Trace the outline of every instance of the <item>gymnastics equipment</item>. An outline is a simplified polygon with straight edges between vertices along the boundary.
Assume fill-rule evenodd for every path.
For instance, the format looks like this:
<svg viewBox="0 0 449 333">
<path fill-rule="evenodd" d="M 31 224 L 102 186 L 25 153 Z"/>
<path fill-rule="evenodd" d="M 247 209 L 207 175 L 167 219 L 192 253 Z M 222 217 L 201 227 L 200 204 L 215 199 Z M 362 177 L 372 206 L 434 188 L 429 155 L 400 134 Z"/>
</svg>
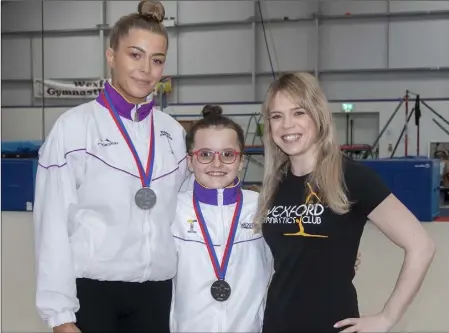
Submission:
<svg viewBox="0 0 449 333">
<path fill-rule="evenodd" d="M 156 103 L 160 108 L 163 111 L 168 105 L 167 96 L 172 93 L 173 88 L 172 85 L 172 80 L 170 76 L 165 76 L 167 77 L 162 77 L 161 79 L 156 85 L 153 91 L 153 94 L 155 98 L 156 102 Z"/>
<path fill-rule="evenodd" d="M 405 105 L 405 120 L 404 125 L 391 153 L 390 158 L 393 158 L 402 138 L 404 138 L 404 155 L 408 157 L 408 124 L 413 115 L 415 116 L 415 124 L 417 128 L 417 135 L 416 156 L 419 156 L 420 150 L 420 127 L 421 109 L 421 105 L 424 105 L 427 109 L 444 122 L 449 125 L 449 121 L 440 114 L 429 105 L 426 100 L 421 99 L 419 94 L 417 94 L 407 89 L 405 94 L 402 98 L 392 114 L 374 142 L 371 146 L 371 151 L 377 147 L 380 139 L 392 121 L 403 105 Z M 409 113 L 410 97 L 415 97 L 414 106 Z M 369 156 L 370 151 L 366 151 L 363 157 L 364 160 Z M 447 130 L 443 129 L 441 125 L 434 119 L 432 120 L 447 133 Z"/>
<path fill-rule="evenodd" d="M 2 141 L 1 158 L 1 211 L 33 211 L 35 184 L 38 161 L 38 151 L 42 144 L 42 141 Z"/>
<path fill-rule="evenodd" d="M 247 141 L 247 137 L 250 132 L 249 131 L 251 124 L 254 119 L 256 129 L 252 140 L 251 145 L 245 147 L 245 154 L 247 158 L 245 169 L 243 177 L 243 180 L 245 180 L 250 162 L 251 162 L 263 168 L 264 164 L 253 157 L 255 155 L 262 155 L 263 157 L 264 152 L 263 141 L 261 138 L 263 137 L 263 131 L 264 127 L 260 122 L 262 118 L 262 113 L 256 113 L 252 114 L 247 125 L 245 136 L 245 144 Z M 255 145 L 256 137 L 261 139 L 261 145 Z"/>
<path fill-rule="evenodd" d="M 393 193 L 415 216 L 420 222 L 430 222 L 440 215 L 440 160 L 416 157 L 418 158 L 373 159 L 369 159 L 361 162 L 378 174 Z"/>
<path fill-rule="evenodd" d="M 431 107 L 426 101 L 421 99 L 419 94 L 414 93 L 408 90 L 406 92 L 406 115 L 407 115 L 406 122 L 396 143 L 395 147 L 392 152 L 390 157 L 392 158 L 394 155 L 401 139 L 403 135 L 407 136 L 407 132 L 408 124 L 413 114 L 415 114 L 415 124 L 417 128 L 417 135 L 416 156 L 419 156 L 420 140 L 420 127 L 421 109 L 421 105 L 423 105 L 435 115 L 439 118 L 444 122 L 449 125 L 449 121 L 444 118 L 444 117 Z M 408 108 L 409 95 L 415 96 L 415 107 L 411 111 L 409 115 L 407 114 Z M 407 146 L 408 138 L 405 142 L 405 156 L 407 156 Z M 438 127 L 442 128 L 441 124 L 440 124 L 434 119 L 432 120 L 440 126 Z"/>
<path fill-rule="evenodd" d="M 434 118 L 432 118 L 432 121 L 442 130 L 447 134 L 449 135 L 449 130 L 448 130 L 439 122 Z"/>
<path fill-rule="evenodd" d="M 386 130 L 397 113 L 402 106 L 405 100 L 405 97 L 403 97 L 400 102 L 397 106 L 393 113 L 390 117 L 385 125 L 380 132 L 378 136 L 375 140 L 371 146 L 371 147 L 370 151 L 365 151 L 365 154 L 363 155 L 363 159 L 367 159 L 368 156 L 372 150 L 376 148 L 382 136 Z"/>
</svg>

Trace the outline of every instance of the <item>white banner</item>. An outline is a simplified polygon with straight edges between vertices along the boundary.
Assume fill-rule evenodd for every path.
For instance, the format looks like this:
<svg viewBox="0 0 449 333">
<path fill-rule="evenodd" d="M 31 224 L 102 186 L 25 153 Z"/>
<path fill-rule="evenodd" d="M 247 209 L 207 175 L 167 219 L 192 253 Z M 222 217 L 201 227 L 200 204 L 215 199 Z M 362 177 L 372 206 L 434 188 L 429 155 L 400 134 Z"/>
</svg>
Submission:
<svg viewBox="0 0 449 333">
<path fill-rule="evenodd" d="M 34 79 L 33 86 L 34 98 L 61 99 L 71 99 L 75 98 L 80 99 L 84 98 L 89 99 L 95 98 L 100 94 L 104 87 L 104 85 L 108 79 L 88 80 L 82 80 L 62 81 L 48 80 Z"/>
</svg>

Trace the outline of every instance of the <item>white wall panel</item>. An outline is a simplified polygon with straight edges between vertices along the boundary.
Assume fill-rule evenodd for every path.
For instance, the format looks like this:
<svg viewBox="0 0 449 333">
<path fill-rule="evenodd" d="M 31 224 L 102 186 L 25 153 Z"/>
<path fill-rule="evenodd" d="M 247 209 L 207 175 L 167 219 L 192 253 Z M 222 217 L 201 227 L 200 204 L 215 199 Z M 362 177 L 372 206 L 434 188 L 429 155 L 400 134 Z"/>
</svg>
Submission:
<svg viewBox="0 0 449 333">
<path fill-rule="evenodd" d="M 177 61 L 178 53 L 178 34 L 173 30 L 168 30 L 169 40 L 169 47 L 167 53 L 166 63 L 165 64 L 164 75 L 173 75 L 178 74 L 178 59 Z"/>
<path fill-rule="evenodd" d="M 433 75 L 411 74 L 389 74 L 345 75 L 325 75 L 322 80 L 322 85 L 329 99 L 376 99 L 399 98 L 405 95 L 407 89 L 426 97 L 449 97 L 449 82 L 447 73 L 436 73 Z"/>
<path fill-rule="evenodd" d="M 390 11 L 395 12 L 418 11 L 423 11 L 444 10 L 449 10 L 449 2 L 447 1 L 434 0 L 424 1 L 411 1 L 395 0 L 391 0 Z"/>
<path fill-rule="evenodd" d="M 316 40 L 315 25 L 310 22 L 297 22 L 286 25 L 274 24 L 267 24 L 266 29 L 266 35 L 270 51 L 273 64 L 275 71 L 309 70 L 314 68 L 316 56 Z M 257 32 L 257 55 L 256 59 L 257 65 L 257 71 L 271 71 L 269 59 L 262 27 L 259 24 Z"/>
<path fill-rule="evenodd" d="M 386 66 L 386 44 L 387 28 L 385 24 L 381 22 L 375 22 L 368 20 L 364 21 L 360 20 L 342 21 L 329 21 L 322 24 L 320 28 L 320 69 L 341 69 L 374 68 L 382 68 Z"/>
<path fill-rule="evenodd" d="M 336 0 L 332 1 L 323 1 L 320 6 L 321 14 L 331 15 L 354 14 L 381 13 L 386 12 L 388 8 L 387 1 L 379 1 L 359 0 L 347 1 Z"/>
<path fill-rule="evenodd" d="M 333 116 L 333 121 L 339 144 L 372 144 L 376 139 L 380 130 L 379 125 L 379 113 L 377 112 L 370 113 L 370 112 L 363 113 L 359 112 L 353 113 L 343 113 L 337 111 L 338 104 L 335 105 Z M 350 120 L 352 120 L 352 143 L 351 140 Z"/>
<path fill-rule="evenodd" d="M 39 37 L 33 37 L 35 38 L 31 38 L 31 56 L 33 60 L 32 73 L 32 79 L 37 78 L 41 78 L 43 77 L 42 66 L 42 60 L 45 55 L 43 52 L 43 39 Z M 58 53 L 57 51 L 56 54 Z"/>
<path fill-rule="evenodd" d="M 44 50 L 43 54 L 44 60 L 44 78 L 49 79 L 80 78 L 99 78 L 103 76 L 102 61 L 101 57 L 105 57 L 104 56 L 99 37 L 95 36 L 75 36 L 71 37 L 46 37 L 43 42 L 44 46 Z M 35 61 L 33 65 L 33 72 L 38 75 L 42 72 L 42 42 L 40 38 L 33 39 L 33 52 Z"/>
<path fill-rule="evenodd" d="M 390 67 L 426 67 L 449 66 L 449 19 L 431 19 L 423 21 L 391 22 L 390 49 Z"/>
<path fill-rule="evenodd" d="M 99 25 L 101 18 L 101 1 L 44 1 L 44 9 L 43 13 L 44 23 L 44 29 L 47 30 L 83 29 L 88 28 L 95 28 L 98 23 Z"/>
<path fill-rule="evenodd" d="M 266 76 L 260 77 L 257 78 L 257 82 L 256 97 L 257 101 L 263 101 L 267 91 L 270 84 L 273 80 L 273 78 L 270 74 L 270 76 Z"/>
<path fill-rule="evenodd" d="M 2 15 L 1 25 L 2 27 L 2 32 L 9 31 L 7 32 L 28 31 L 40 31 L 42 28 L 42 1 L 10 1 L 9 3 L 3 4 L 1 9 Z"/>
<path fill-rule="evenodd" d="M 205 30 L 192 29 L 179 31 L 178 37 L 179 65 L 178 69 L 180 74 L 199 74 L 251 72 L 253 60 L 249 47 L 251 44 L 252 33 L 250 25 L 247 27 L 232 27 L 220 28 L 212 27 Z"/>
<path fill-rule="evenodd" d="M 42 140 L 42 136 L 43 112 L 45 111 L 40 108 L 2 108 L 1 122 L 2 124 L 2 140 L 6 141 L 35 140 Z M 10 126 L 14 124 L 16 126 Z"/>
<path fill-rule="evenodd" d="M 1 59 L 2 69 L 1 71 L 2 79 L 31 79 L 32 66 L 31 43 L 29 38 L 25 38 L 2 38 L 1 43 Z"/>
<path fill-rule="evenodd" d="M 199 79 L 185 79 L 177 80 L 175 88 L 179 90 L 179 100 L 183 101 L 183 103 L 202 103 L 237 102 L 244 102 L 251 99 L 252 93 L 251 78 L 227 77 L 219 77 L 215 78 L 208 78 L 207 80 Z"/>
<path fill-rule="evenodd" d="M 372 144 L 376 139 L 378 135 L 380 130 L 379 125 L 379 113 L 378 112 L 374 113 L 361 114 L 359 113 L 349 117 L 353 120 L 352 124 L 353 128 L 352 139 L 352 144 Z"/>
<path fill-rule="evenodd" d="M 344 114 L 340 115 L 341 114 L 336 114 L 334 115 L 333 116 L 333 122 L 336 134 L 337 140 L 340 144 L 346 144 L 346 119 Z"/>
<path fill-rule="evenodd" d="M 261 1 L 261 7 L 264 18 L 278 18 L 287 17 L 291 19 L 294 18 L 309 17 L 317 10 L 318 1 L 291 1 L 278 0 L 274 1 Z M 257 13 L 259 13 L 258 10 L 257 8 Z"/>
<path fill-rule="evenodd" d="M 1 101 L 2 105 L 15 106 L 31 106 L 33 103 L 32 84 L 22 83 L 16 82 L 18 83 L 8 84 L 9 85 L 2 84 L 1 91 Z M 13 129 L 17 124 L 11 124 Z M 27 121 L 25 118 L 23 121 Z"/>
<path fill-rule="evenodd" d="M 254 6 L 252 1 L 236 0 L 238 1 L 220 1 L 216 0 L 212 1 L 186 1 L 178 1 L 178 18 L 177 22 L 180 24 L 204 22 L 245 20 L 254 15 Z"/>
<path fill-rule="evenodd" d="M 140 1 L 106 1 L 106 22 L 112 27 L 122 16 L 133 13 L 137 13 L 138 5 Z M 164 6 L 165 12 L 165 17 L 177 17 L 176 12 L 176 1 L 161 1 Z"/>
</svg>

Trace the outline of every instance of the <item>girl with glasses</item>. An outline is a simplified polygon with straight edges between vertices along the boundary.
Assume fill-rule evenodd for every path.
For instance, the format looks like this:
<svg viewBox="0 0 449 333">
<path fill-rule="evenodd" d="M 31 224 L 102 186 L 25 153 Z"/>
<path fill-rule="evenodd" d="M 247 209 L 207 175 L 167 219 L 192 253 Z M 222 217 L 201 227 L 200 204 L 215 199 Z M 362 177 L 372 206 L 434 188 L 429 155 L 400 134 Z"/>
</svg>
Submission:
<svg viewBox="0 0 449 333">
<path fill-rule="evenodd" d="M 175 219 L 172 228 L 178 254 L 178 271 L 174 281 L 174 292 L 171 317 L 171 332 L 259 332 L 261 329 L 265 295 L 271 275 L 271 255 L 262 236 L 253 230 L 254 215 L 256 211 L 258 193 L 243 189 L 238 174 L 243 166 L 244 133 L 241 127 L 233 121 L 221 115 L 222 109 L 218 106 L 206 106 L 203 110 L 203 119 L 197 122 L 186 135 L 186 146 L 188 153 L 188 165 L 195 178 L 193 191 L 179 193 Z"/>
</svg>

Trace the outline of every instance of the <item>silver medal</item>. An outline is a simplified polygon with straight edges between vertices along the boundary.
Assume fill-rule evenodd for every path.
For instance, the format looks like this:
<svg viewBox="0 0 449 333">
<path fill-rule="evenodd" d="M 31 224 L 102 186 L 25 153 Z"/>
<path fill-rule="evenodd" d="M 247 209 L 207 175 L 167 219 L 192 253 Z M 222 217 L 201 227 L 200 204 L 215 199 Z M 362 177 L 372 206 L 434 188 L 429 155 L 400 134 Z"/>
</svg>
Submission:
<svg viewBox="0 0 449 333">
<path fill-rule="evenodd" d="M 217 301 L 222 302 L 228 300 L 231 294 L 231 288 L 229 284 L 226 281 L 222 280 L 216 280 L 211 286 L 211 294 L 213 298 Z"/>
<path fill-rule="evenodd" d="M 153 208 L 156 203 L 157 199 L 156 193 L 151 189 L 146 187 L 138 190 L 135 196 L 135 202 L 138 207 L 144 210 L 149 210 Z"/>
</svg>

